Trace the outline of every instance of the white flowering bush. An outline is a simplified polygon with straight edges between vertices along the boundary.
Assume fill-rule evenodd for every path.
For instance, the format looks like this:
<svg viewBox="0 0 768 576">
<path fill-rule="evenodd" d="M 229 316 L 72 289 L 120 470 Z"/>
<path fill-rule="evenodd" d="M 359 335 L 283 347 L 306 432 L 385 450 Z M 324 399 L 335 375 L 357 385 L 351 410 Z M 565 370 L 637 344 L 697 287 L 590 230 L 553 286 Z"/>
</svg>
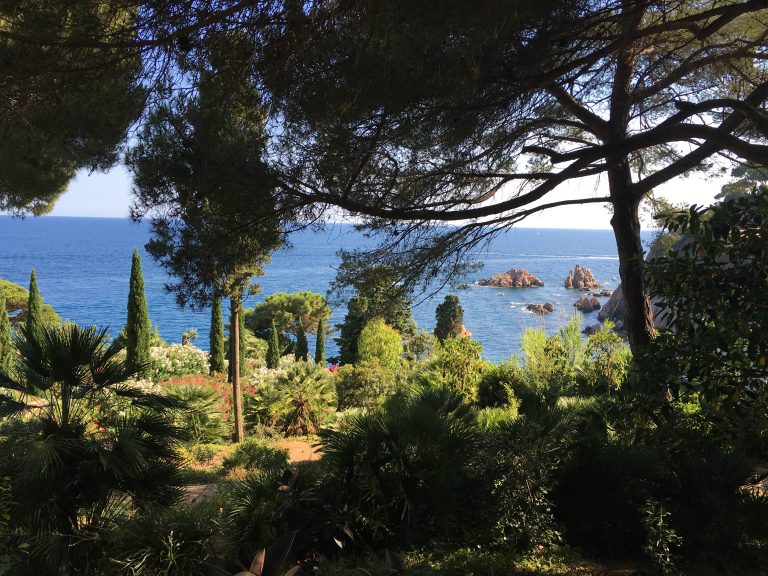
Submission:
<svg viewBox="0 0 768 576">
<path fill-rule="evenodd" d="M 151 362 L 150 379 L 156 382 L 167 380 L 171 378 L 197 374 L 208 374 L 209 368 L 209 357 L 208 353 L 196 347 L 188 345 L 173 344 L 169 346 L 150 348 L 150 358 Z"/>
</svg>

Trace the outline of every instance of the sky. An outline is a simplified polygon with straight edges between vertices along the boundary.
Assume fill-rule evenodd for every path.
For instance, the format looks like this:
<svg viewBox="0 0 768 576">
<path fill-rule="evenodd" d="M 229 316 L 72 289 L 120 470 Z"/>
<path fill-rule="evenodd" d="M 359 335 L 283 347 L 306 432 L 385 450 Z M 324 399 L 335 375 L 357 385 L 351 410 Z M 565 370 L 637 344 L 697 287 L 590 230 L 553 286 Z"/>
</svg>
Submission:
<svg viewBox="0 0 768 576">
<path fill-rule="evenodd" d="M 58 201 L 51 215 L 57 216 L 104 217 L 127 217 L 131 200 L 131 178 L 124 166 L 117 166 L 107 173 L 80 173 L 70 184 L 69 188 Z M 522 227 L 553 228 L 609 229 L 610 212 L 601 204 L 591 204 L 556 208 L 531 216 L 518 225 Z M 706 179 L 698 175 L 687 178 L 678 178 L 666 184 L 658 190 L 660 194 L 675 203 L 694 204 L 710 204 L 724 182 L 720 179 Z M 546 197 L 548 201 L 556 201 L 577 195 L 581 197 L 606 195 L 606 179 L 592 178 L 566 184 Z"/>
</svg>

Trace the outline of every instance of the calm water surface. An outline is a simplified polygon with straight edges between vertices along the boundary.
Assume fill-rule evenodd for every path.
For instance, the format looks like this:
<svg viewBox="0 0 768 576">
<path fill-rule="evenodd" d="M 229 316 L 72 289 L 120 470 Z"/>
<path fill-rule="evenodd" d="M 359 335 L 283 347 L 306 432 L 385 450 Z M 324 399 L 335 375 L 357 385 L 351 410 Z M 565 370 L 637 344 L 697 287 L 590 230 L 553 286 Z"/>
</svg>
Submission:
<svg viewBox="0 0 768 576">
<path fill-rule="evenodd" d="M 43 298 L 65 319 L 82 324 L 106 325 L 116 335 L 125 322 L 131 257 L 134 246 L 141 250 L 148 305 L 152 321 L 166 340 L 177 343 L 185 329 L 196 328 L 199 334 L 196 345 L 208 348 L 209 313 L 178 309 L 173 297 L 163 290 L 168 276 L 142 249 L 150 234 L 147 223 L 136 224 L 126 219 L 45 217 L 20 220 L 0 216 L 0 277 L 27 287 L 31 268 L 35 268 Z M 493 241 L 488 250 L 478 256 L 485 268 L 467 281 L 515 268 L 523 267 L 544 281 L 546 287 L 526 289 L 498 289 L 473 286 L 457 292 L 465 311 L 465 324 L 482 345 L 486 359 L 498 362 L 519 351 L 520 339 L 526 327 L 544 327 L 552 333 L 574 313 L 573 305 L 580 293 L 561 287 L 567 274 L 577 263 L 587 266 L 609 290 L 618 285 L 618 260 L 612 232 L 607 230 L 565 230 L 518 228 Z M 252 306 L 271 293 L 309 290 L 325 294 L 335 274 L 339 248 L 353 249 L 365 241 L 350 226 L 336 225 L 321 233 L 302 232 L 292 238 L 293 247 L 276 253 L 259 282 L 263 290 L 260 295 L 247 299 L 246 306 Z M 420 328 L 430 330 L 434 328 L 434 310 L 446 292 L 442 292 L 415 305 L 413 312 Z M 555 313 L 542 317 L 524 311 L 525 303 L 554 303 Z M 336 309 L 330 323 L 342 321 L 344 309 Z M 327 344 L 329 356 L 337 353 L 336 344 L 330 338 Z M 585 314 L 585 322 L 595 323 L 596 313 Z"/>
</svg>

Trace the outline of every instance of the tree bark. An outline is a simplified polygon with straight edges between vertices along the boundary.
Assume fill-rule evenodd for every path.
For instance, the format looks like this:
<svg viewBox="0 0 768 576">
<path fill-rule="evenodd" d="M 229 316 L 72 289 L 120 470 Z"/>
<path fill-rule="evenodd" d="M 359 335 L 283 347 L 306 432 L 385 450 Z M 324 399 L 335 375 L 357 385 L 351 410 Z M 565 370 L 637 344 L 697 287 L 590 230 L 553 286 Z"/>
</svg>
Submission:
<svg viewBox="0 0 768 576">
<path fill-rule="evenodd" d="M 644 346 L 655 338 L 655 329 L 650 301 L 646 291 L 643 273 L 644 265 L 638 211 L 640 200 L 633 197 L 631 186 L 631 175 L 629 165 L 624 162 L 609 170 L 608 174 L 613 215 L 611 222 L 616 241 L 619 258 L 619 267 L 625 306 L 625 326 L 631 349 L 634 355 Z"/>
<path fill-rule="evenodd" d="M 239 295 L 231 295 L 230 301 L 232 324 L 230 328 L 232 331 L 232 337 L 230 340 L 230 357 L 232 381 L 232 411 L 234 414 L 235 436 L 235 441 L 239 443 L 243 441 L 245 437 L 242 409 L 242 393 L 240 375 L 240 347 L 239 318 L 242 305 L 241 299 Z"/>
</svg>

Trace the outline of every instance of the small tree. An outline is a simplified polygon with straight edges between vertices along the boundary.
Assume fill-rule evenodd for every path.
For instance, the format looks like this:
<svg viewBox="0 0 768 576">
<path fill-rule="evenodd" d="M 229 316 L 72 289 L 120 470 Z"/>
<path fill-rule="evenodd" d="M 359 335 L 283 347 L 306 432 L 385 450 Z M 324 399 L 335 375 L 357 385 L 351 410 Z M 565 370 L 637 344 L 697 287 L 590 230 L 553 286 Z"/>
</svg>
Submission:
<svg viewBox="0 0 768 576">
<path fill-rule="evenodd" d="M 280 360 L 280 349 L 277 328 L 275 323 L 273 320 L 271 328 L 266 359 L 267 367 L 271 369 L 278 368 Z"/>
<path fill-rule="evenodd" d="M 209 357 L 210 367 L 210 373 L 223 373 L 225 370 L 225 341 L 220 296 L 214 296 L 211 311 L 210 342 L 210 353 Z"/>
<path fill-rule="evenodd" d="M 325 319 L 320 319 L 318 323 L 316 334 L 316 342 L 314 359 L 316 364 L 325 364 Z"/>
<path fill-rule="evenodd" d="M 26 322 L 27 332 L 31 334 L 41 334 L 44 327 L 44 323 L 42 309 L 42 300 L 40 295 L 36 277 L 36 273 L 34 268 L 31 273 L 28 297 L 27 310 L 27 320 Z"/>
<path fill-rule="evenodd" d="M 13 346 L 10 321 L 6 307 L 6 301 L 4 291 L 0 287 L 0 373 L 10 373 L 12 368 Z"/>
<path fill-rule="evenodd" d="M 150 359 L 151 324 L 146 300 L 144 283 L 139 252 L 136 248 L 133 254 L 130 283 L 126 329 L 127 347 L 127 363 L 131 371 L 144 374 Z"/>
<path fill-rule="evenodd" d="M 378 360 L 382 366 L 395 370 L 400 366 L 403 354 L 402 338 L 399 332 L 390 326 L 382 318 L 376 318 L 365 325 L 360 334 L 357 347 L 358 353 L 358 361 Z"/>
<path fill-rule="evenodd" d="M 296 339 L 295 356 L 296 360 L 302 360 L 306 361 L 309 355 L 307 338 L 302 324 L 299 321 L 296 331 Z"/>
<path fill-rule="evenodd" d="M 456 337 L 461 335 L 463 323 L 463 316 L 464 312 L 458 297 L 454 295 L 447 295 L 442 303 L 437 306 L 436 311 L 436 326 L 434 330 L 434 334 L 441 342 L 450 337 Z"/>
</svg>

